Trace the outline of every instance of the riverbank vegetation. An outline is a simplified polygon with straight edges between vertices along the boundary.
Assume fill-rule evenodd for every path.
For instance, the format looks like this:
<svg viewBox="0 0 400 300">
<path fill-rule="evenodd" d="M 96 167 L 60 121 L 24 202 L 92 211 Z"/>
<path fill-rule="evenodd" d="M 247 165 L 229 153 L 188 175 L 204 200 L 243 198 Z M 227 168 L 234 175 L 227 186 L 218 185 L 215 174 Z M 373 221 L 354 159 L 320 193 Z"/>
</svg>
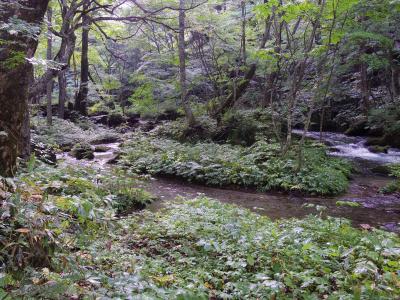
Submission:
<svg viewBox="0 0 400 300">
<path fill-rule="evenodd" d="M 119 209 L 126 209 L 126 199 L 131 199 L 131 204 L 146 204 L 147 195 L 132 186 L 138 185 L 138 178 L 128 179 L 127 173 L 99 174 L 90 169 L 63 168 L 55 169 L 41 165 L 34 167 L 32 163 L 30 172 L 23 173 L 15 182 L 15 187 L 9 182 L 11 196 L 2 205 L 2 243 L 9 246 L 1 248 L 2 263 L 6 266 L 2 274 L 0 286 L 4 299 L 22 297 L 43 298 L 126 297 L 144 297 L 159 299 L 190 299 L 262 297 L 294 298 L 305 299 L 322 296 L 334 298 L 352 297 L 392 299 L 400 294 L 398 275 L 400 241 L 397 235 L 378 230 L 364 231 L 352 228 L 347 220 L 331 218 L 321 219 L 320 214 L 301 220 L 272 221 L 243 209 L 204 198 L 192 200 L 178 199 L 176 203 L 157 213 L 145 211 L 119 219 L 115 217 Z"/>
<path fill-rule="evenodd" d="M 373 209 L 391 217 L 390 224 L 377 221 L 375 226 L 399 232 L 400 224 L 392 221 L 399 213 L 399 198 L 400 126 L 400 2 L 391 0 L 192 0 L 59 0 L 7 0 L 0 3 L 0 299 L 395 299 L 400 297 L 400 241 L 398 236 L 358 221 Z M 171 176 L 187 188 L 191 182 L 212 188 L 232 188 L 248 195 L 256 192 L 283 197 L 299 206 L 303 204 L 314 213 L 304 218 L 273 220 L 245 209 L 199 195 L 174 198 L 165 193 L 158 199 L 149 192 L 151 184 L 157 180 L 151 176 Z M 373 172 L 391 168 L 392 184 L 382 188 L 391 178 L 379 179 L 383 184 L 351 182 L 357 175 L 369 179 Z M 338 132 L 357 137 L 348 142 L 345 135 L 338 140 L 324 140 L 324 131 Z M 362 215 L 354 222 L 338 217 L 338 209 Z M 343 152 L 346 147 L 355 151 L 362 147 L 362 160 L 353 160 Z M 262 208 L 253 206 L 253 210 L 261 214 Z M 312 130 L 313 141 L 306 136 Z"/>
<path fill-rule="evenodd" d="M 312 144 L 305 146 L 304 155 L 305 168 L 298 169 L 296 150 L 290 152 L 284 157 L 280 156 L 281 148 L 279 143 L 268 141 L 258 141 L 250 147 L 226 144 L 206 143 L 187 144 L 168 139 L 151 136 L 140 135 L 131 137 L 130 141 L 124 147 L 124 154 L 121 162 L 130 167 L 135 172 L 140 173 L 144 172 L 156 175 L 176 176 L 186 180 L 198 182 L 216 186 L 231 186 L 254 187 L 262 191 L 278 190 L 325 195 L 333 195 L 345 192 L 348 186 L 348 178 L 352 167 L 343 160 L 327 157 L 324 145 Z"/>
</svg>

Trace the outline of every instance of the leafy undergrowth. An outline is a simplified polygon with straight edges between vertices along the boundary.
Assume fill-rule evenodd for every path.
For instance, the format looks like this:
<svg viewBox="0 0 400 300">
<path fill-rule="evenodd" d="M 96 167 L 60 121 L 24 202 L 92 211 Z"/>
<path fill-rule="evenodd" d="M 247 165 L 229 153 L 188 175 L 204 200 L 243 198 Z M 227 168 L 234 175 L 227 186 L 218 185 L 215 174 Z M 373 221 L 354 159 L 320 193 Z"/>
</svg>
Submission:
<svg viewBox="0 0 400 300">
<path fill-rule="evenodd" d="M 6 292 L 20 286 L 20 292 L 26 287 L 20 285 L 35 268 L 45 268 L 61 271 L 66 265 L 71 263 L 70 253 L 95 240 L 103 233 L 113 229 L 115 216 L 123 211 L 143 207 L 153 200 L 149 194 L 137 187 L 141 183 L 141 179 L 134 175 L 118 169 L 101 172 L 90 168 L 76 167 L 50 167 L 37 162 L 33 159 L 27 165 L 27 169 L 13 181 L 0 178 L 0 296 L 3 300 Z M 36 284 L 43 281 L 34 279 L 28 276 Z"/>
<path fill-rule="evenodd" d="M 388 194 L 400 192 L 400 164 L 394 164 L 389 167 L 390 169 L 390 175 L 396 178 L 396 180 L 389 184 L 385 187 L 383 188 L 382 192 Z"/>
<path fill-rule="evenodd" d="M 186 142 L 189 141 L 193 142 L 204 141 L 214 141 L 227 143 L 237 145 L 249 146 L 256 142 L 257 139 L 264 137 L 270 138 L 275 136 L 271 122 L 270 111 L 263 109 L 251 109 L 247 110 L 230 111 L 226 113 L 219 124 L 214 119 L 203 114 L 196 116 L 197 127 L 193 128 L 189 128 L 185 119 L 179 119 L 159 125 L 154 131 L 157 135 L 174 140 Z"/>
<path fill-rule="evenodd" d="M 74 145 L 83 142 L 95 142 L 100 141 L 104 140 L 106 144 L 108 141 L 113 142 L 118 139 L 117 134 L 111 130 L 95 125 L 89 119 L 84 123 L 74 123 L 70 121 L 57 118 L 53 118 L 53 126 L 47 126 L 45 118 L 37 117 L 32 119 L 32 123 L 35 129 L 35 133 L 34 138 L 39 142 L 46 144 L 55 146 L 67 151 L 71 150 Z"/>
<path fill-rule="evenodd" d="M 235 185 L 247 187 L 255 187 L 263 191 L 274 189 L 289 191 L 299 191 L 312 194 L 330 195 L 344 193 L 348 186 L 348 177 L 351 169 L 349 164 L 339 159 L 327 156 L 323 147 L 319 145 L 307 145 L 305 149 L 305 160 L 304 167 L 300 172 L 296 172 L 296 155 L 293 151 L 286 158 L 281 157 L 279 144 L 259 141 L 250 147 L 235 146 L 227 144 L 223 145 L 212 143 L 185 144 L 169 139 L 140 135 L 134 135 L 124 148 L 125 154 L 121 161 L 139 173 L 144 172 L 152 174 L 172 175 L 180 177 L 190 181 L 195 181 L 207 184 L 220 186 Z"/>
<path fill-rule="evenodd" d="M 400 239 L 393 234 L 377 230 L 369 232 L 352 228 L 347 221 L 332 218 L 322 219 L 312 216 L 302 220 L 295 219 L 275 222 L 244 209 L 224 204 L 205 198 L 199 198 L 174 205 L 159 213 L 144 212 L 120 221 L 104 235 L 92 243 L 88 242 L 68 255 L 58 254 L 55 259 L 63 268 L 31 270 L 23 280 L 18 290 L 13 291 L 13 295 L 30 295 L 37 298 L 104 299 L 397 299 L 400 295 Z"/>
</svg>

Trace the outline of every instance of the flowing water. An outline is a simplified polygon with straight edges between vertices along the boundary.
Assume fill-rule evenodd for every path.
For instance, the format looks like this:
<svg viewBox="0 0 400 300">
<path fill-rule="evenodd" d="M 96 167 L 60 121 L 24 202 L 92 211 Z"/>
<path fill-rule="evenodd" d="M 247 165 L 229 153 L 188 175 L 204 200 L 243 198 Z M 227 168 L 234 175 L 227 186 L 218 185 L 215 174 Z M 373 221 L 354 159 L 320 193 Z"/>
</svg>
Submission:
<svg viewBox="0 0 400 300">
<path fill-rule="evenodd" d="M 339 197 L 320 197 L 302 196 L 276 192 L 260 193 L 253 190 L 245 190 L 211 187 L 185 182 L 179 179 L 163 178 L 154 178 L 144 187 L 160 199 L 152 204 L 148 209 L 157 210 L 164 206 L 168 206 L 169 202 L 180 196 L 190 199 L 203 195 L 213 198 L 225 203 L 232 203 L 269 217 L 273 219 L 297 217 L 303 217 L 311 213 L 317 213 L 316 209 L 304 207 L 303 204 L 313 204 L 327 207 L 323 214 L 351 219 L 355 226 L 367 224 L 373 226 L 400 233 L 400 195 L 384 195 L 379 191 L 394 179 L 387 177 L 379 176 L 367 171 L 360 174 L 354 175 L 347 193 Z M 400 162 L 400 154 L 398 150 L 392 149 L 387 153 L 372 153 L 365 145 L 365 139 L 358 137 L 348 137 L 342 134 L 332 133 L 324 133 L 323 140 L 330 148 L 330 154 L 350 159 L 360 165 L 368 168 L 389 163 Z M 94 161 L 78 161 L 67 154 L 63 154 L 57 157 L 67 164 L 78 164 L 100 169 L 106 167 L 107 163 L 115 157 L 119 147 L 117 143 L 108 145 L 109 151 L 101 153 L 95 153 Z M 336 201 L 349 201 L 358 203 L 360 207 L 337 206 Z M 319 132 L 309 132 L 307 136 L 319 140 Z M 300 131 L 295 133 L 300 135 Z"/>
<path fill-rule="evenodd" d="M 354 160 L 362 160 L 365 162 L 372 162 L 377 164 L 396 163 L 400 163 L 400 149 L 389 149 L 387 153 L 375 153 L 370 151 L 366 145 L 366 139 L 362 137 L 354 137 L 346 136 L 345 134 L 328 132 L 322 132 L 322 141 L 327 144 L 330 148 L 330 155 L 342 157 L 347 158 Z M 320 140 L 320 132 L 312 132 L 307 132 L 306 136 L 313 139 Z M 300 135 L 304 132 L 301 130 L 294 130 L 293 133 Z"/>
<path fill-rule="evenodd" d="M 324 214 L 351 219 L 355 226 L 366 224 L 391 231 L 400 232 L 400 195 L 384 195 L 379 191 L 394 179 L 371 173 L 370 168 L 389 163 L 400 163 L 400 151 L 392 148 L 386 153 L 373 153 L 367 148 L 365 139 L 361 137 L 349 137 L 343 134 L 325 132 L 322 139 L 329 147 L 331 155 L 338 156 L 352 160 L 358 165 L 358 169 L 363 170 L 362 174 L 353 175 L 348 191 L 345 195 L 337 197 L 313 197 L 274 192 L 262 193 L 250 190 L 239 190 L 210 187 L 184 182 L 178 179 L 156 178 L 148 184 L 147 189 L 161 199 L 153 204 L 149 209 L 159 209 L 178 196 L 182 196 L 190 199 L 202 195 L 210 197 L 226 203 L 232 203 L 249 209 L 257 213 L 268 216 L 273 219 L 297 217 L 303 217 L 311 213 L 316 213 L 316 209 L 304 207 L 304 204 L 313 204 L 327 207 Z M 360 207 L 338 206 L 337 201 L 347 201 L 359 203 Z M 307 136 L 314 139 L 319 139 L 319 132 L 309 132 Z M 295 131 L 294 134 L 301 134 L 301 131 Z"/>
</svg>

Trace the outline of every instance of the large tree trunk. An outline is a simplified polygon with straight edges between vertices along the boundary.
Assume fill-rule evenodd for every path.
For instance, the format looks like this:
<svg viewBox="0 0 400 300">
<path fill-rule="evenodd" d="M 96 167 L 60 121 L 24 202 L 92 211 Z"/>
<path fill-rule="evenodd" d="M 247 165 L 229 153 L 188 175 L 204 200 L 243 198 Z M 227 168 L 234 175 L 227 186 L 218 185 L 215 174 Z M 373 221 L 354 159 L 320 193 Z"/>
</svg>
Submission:
<svg viewBox="0 0 400 300">
<path fill-rule="evenodd" d="M 24 58 L 32 58 L 36 50 L 38 41 L 36 37 L 30 36 L 25 33 L 14 34 L 10 34 L 9 30 L 0 27 L 0 39 L 3 41 L 0 50 L 0 148 L 0 176 L 14 176 L 16 169 L 16 160 L 22 144 L 26 144 L 23 141 L 23 125 L 28 113 L 28 89 L 30 81 L 32 77 L 32 65 Z M 37 28 L 39 24 L 43 19 L 48 4 L 48 0 L 35 0 L 27 1 L 3 0 L 0 12 L 0 22 L 8 23 L 10 17 L 15 17 Z"/>
<path fill-rule="evenodd" d="M 46 95 L 47 101 L 47 124 L 48 126 L 52 126 L 52 98 L 53 84 L 53 80 L 50 80 L 47 85 Z M 52 10 L 49 6 L 47 13 L 48 29 L 47 35 L 48 33 L 47 40 L 47 60 L 52 60 L 52 33 L 50 29 L 51 28 L 52 20 Z"/>
<path fill-rule="evenodd" d="M 186 74 L 186 70 L 185 35 L 185 0 L 180 0 L 179 11 L 179 39 L 178 43 L 180 68 L 180 77 L 181 99 L 182 105 L 184 109 L 186 117 L 189 127 L 193 127 L 196 123 L 196 121 L 188 101 L 187 92 Z"/>
<path fill-rule="evenodd" d="M 90 17 L 85 13 L 82 18 L 82 40 L 81 63 L 81 81 L 79 91 L 75 100 L 75 109 L 83 115 L 87 115 L 87 108 L 89 76 L 89 66 L 88 53 L 89 41 L 90 21 Z M 90 5 L 90 1 L 85 0 L 83 7 L 84 12 L 88 10 Z"/>
</svg>

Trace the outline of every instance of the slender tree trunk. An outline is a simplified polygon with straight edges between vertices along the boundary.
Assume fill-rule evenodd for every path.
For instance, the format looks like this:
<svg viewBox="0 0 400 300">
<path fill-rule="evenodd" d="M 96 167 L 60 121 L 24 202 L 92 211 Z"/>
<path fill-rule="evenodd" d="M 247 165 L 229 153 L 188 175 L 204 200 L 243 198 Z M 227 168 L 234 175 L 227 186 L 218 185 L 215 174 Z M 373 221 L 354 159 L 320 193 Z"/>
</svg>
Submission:
<svg viewBox="0 0 400 300">
<path fill-rule="evenodd" d="M 233 91 L 227 95 L 227 96 L 219 106 L 212 114 L 218 121 L 224 113 L 235 104 L 236 100 L 238 100 L 246 91 L 256 73 L 257 67 L 257 63 L 252 63 L 249 67 L 243 79 L 237 86 L 236 92 Z M 270 37 L 270 31 L 271 23 L 266 21 L 264 33 L 259 48 L 263 49 Z M 268 3 L 268 0 L 264 0 L 264 3 Z"/>
<path fill-rule="evenodd" d="M 52 60 L 52 34 L 50 29 L 52 25 L 52 10 L 50 6 L 47 11 L 48 30 L 47 33 L 47 60 Z M 47 86 L 46 96 L 47 100 L 47 124 L 48 126 L 52 126 L 52 98 L 53 84 L 53 80 L 50 80 Z"/>
<path fill-rule="evenodd" d="M 90 18 L 85 12 L 89 9 L 90 5 L 90 0 L 84 0 L 83 10 L 84 14 L 82 18 L 82 41 L 81 64 L 81 79 L 79 91 L 75 101 L 75 109 L 83 115 L 87 115 L 88 88 L 89 80 L 89 65 L 88 54 L 89 40 L 90 22 Z"/>
<path fill-rule="evenodd" d="M 66 88 L 67 88 L 66 74 L 66 70 L 61 70 L 58 75 L 59 93 L 59 98 L 58 113 L 58 117 L 62 119 L 64 119 L 65 111 L 65 105 L 67 97 L 67 92 Z"/>
<path fill-rule="evenodd" d="M 23 130 L 24 120 L 28 117 L 28 89 L 30 81 L 33 76 L 33 68 L 25 58 L 32 58 L 36 50 L 38 41 L 30 36 L 22 33 L 16 34 L 11 34 L 7 28 L 0 27 L 0 40 L 3 41 L 0 50 L 0 156 L 0 176 L 14 176 L 16 169 L 17 154 L 21 152 L 20 146 L 24 144 L 23 137 Z M 1 0 L 0 22 L 8 23 L 10 18 L 15 17 L 37 28 L 39 24 L 43 19 L 49 1 L 42 0 L 20 1 L 10 0 Z"/>
<path fill-rule="evenodd" d="M 188 125 L 192 128 L 196 123 L 196 121 L 188 101 L 187 93 L 186 70 L 186 56 L 185 49 L 186 51 L 185 42 L 185 0 L 180 0 L 179 9 L 179 37 L 178 42 L 180 69 L 180 80 L 181 96 L 181 100 L 185 113 Z"/>
<path fill-rule="evenodd" d="M 319 22 L 325 8 L 325 0 L 320 2 L 320 10 L 318 16 L 313 25 L 312 31 L 310 37 L 305 46 L 304 53 L 305 57 L 295 65 L 293 72 L 291 83 L 291 87 L 289 95 L 288 107 L 287 120 L 287 133 L 286 144 L 283 153 L 285 155 L 292 145 L 293 116 L 295 105 L 296 107 L 299 90 L 300 91 L 305 72 L 306 67 L 309 56 L 314 44 Z"/>
<path fill-rule="evenodd" d="M 242 61 L 245 66 L 246 64 L 246 5 L 245 1 L 241 1 L 242 20 L 242 47 L 241 45 L 242 51 Z"/>
</svg>

